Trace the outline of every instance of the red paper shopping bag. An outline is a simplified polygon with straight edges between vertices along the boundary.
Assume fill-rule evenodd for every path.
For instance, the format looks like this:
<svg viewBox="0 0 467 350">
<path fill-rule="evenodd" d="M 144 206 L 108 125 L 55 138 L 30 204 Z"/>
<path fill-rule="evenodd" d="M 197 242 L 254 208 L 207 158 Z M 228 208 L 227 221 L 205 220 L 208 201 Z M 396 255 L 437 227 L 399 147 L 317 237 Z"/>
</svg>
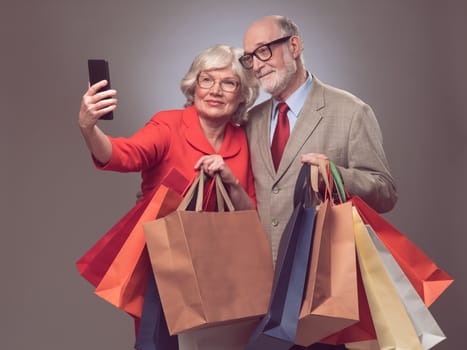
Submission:
<svg viewBox="0 0 467 350">
<path fill-rule="evenodd" d="M 112 262 L 115 258 L 134 227 L 152 199 L 153 195 L 152 193 L 141 200 L 132 208 L 107 232 L 75 263 L 79 273 L 95 287 L 99 284 Z M 175 191 L 180 194 L 183 194 L 189 182 L 180 172 L 175 169 L 171 169 L 161 183 L 163 185 Z"/>
<path fill-rule="evenodd" d="M 357 209 L 364 223 L 370 225 L 387 248 L 394 257 L 417 291 L 428 307 L 444 292 L 453 281 L 452 277 L 436 265 L 426 254 L 404 235 L 388 222 L 383 217 L 370 207 L 360 198 L 356 196 L 351 198 L 352 203 Z"/>
<path fill-rule="evenodd" d="M 163 185 L 161 185 L 138 220 L 130 234 L 95 290 L 95 294 L 117 307 L 122 309 L 134 316 L 140 317 L 142 309 L 144 296 L 144 288 L 146 283 L 149 270 L 148 268 L 140 269 L 136 268 L 144 251 L 146 243 L 142 226 L 143 223 L 153 220 L 158 217 L 163 217 L 177 208 L 182 198 L 178 193 Z M 150 266 L 149 262 L 142 266 Z"/>
<path fill-rule="evenodd" d="M 188 185 L 188 180 L 175 169 L 172 169 L 163 180 L 159 189 L 138 203 L 81 258 L 77 261 L 77 267 L 81 275 L 96 287 L 96 293 L 114 305 L 126 311 L 134 317 L 139 318 L 141 312 L 146 284 L 150 267 L 149 256 L 144 248 L 145 244 L 141 224 L 162 215 L 166 215 L 175 209 L 181 199 L 181 194 Z"/>
</svg>

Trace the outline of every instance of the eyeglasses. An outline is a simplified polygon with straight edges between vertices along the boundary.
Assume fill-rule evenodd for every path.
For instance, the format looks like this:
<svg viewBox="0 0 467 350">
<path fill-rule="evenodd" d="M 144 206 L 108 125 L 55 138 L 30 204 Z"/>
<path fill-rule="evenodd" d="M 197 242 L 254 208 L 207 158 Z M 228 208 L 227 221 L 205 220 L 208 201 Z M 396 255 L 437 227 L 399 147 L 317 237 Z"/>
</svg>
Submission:
<svg viewBox="0 0 467 350">
<path fill-rule="evenodd" d="M 265 44 L 257 48 L 251 53 L 245 54 L 239 58 L 240 62 L 245 69 L 253 69 L 253 56 L 264 62 L 269 60 L 272 56 L 272 52 L 271 47 L 273 45 L 282 43 L 287 41 L 293 36 L 287 36 L 275 40 Z"/>
<path fill-rule="evenodd" d="M 209 89 L 213 87 L 215 85 L 216 81 L 218 81 L 221 89 L 225 92 L 227 92 L 231 93 L 236 91 L 240 84 L 239 82 L 233 79 L 229 79 L 221 80 L 220 81 L 216 80 L 209 75 L 205 73 L 202 73 L 198 75 L 197 79 L 197 83 L 199 87 L 205 89 Z"/>
</svg>

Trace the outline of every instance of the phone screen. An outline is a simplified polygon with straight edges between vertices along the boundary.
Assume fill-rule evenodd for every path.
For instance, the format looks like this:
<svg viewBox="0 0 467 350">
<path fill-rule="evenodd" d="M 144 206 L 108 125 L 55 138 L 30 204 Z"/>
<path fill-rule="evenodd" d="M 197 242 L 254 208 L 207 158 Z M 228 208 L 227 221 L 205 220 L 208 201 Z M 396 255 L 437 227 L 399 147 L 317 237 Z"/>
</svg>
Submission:
<svg viewBox="0 0 467 350">
<path fill-rule="evenodd" d="M 103 59 L 89 59 L 88 62 L 89 81 L 91 85 L 92 85 L 102 80 L 108 80 L 108 85 L 98 91 L 104 91 L 111 88 L 110 82 L 109 65 L 107 61 Z M 113 111 L 102 116 L 100 119 L 107 120 L 113 120 Z"/>
</svg>

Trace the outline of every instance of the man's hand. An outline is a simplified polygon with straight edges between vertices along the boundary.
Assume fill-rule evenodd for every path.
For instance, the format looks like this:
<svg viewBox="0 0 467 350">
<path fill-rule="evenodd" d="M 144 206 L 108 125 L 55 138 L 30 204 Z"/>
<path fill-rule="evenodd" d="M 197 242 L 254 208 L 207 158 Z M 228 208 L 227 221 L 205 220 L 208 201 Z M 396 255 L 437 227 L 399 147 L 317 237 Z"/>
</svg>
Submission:
<svg viewBox="0 0 467 350">
<path fill-rule="evenodd" d="M 300 160 L 303 163 L 309 163 L 309 164 L 318 166 L 319 164 L 319 159 L 329 160 L 328 159 L 328 157 L 326 155 L 317 153 L 309 153 L 301 155 Z"/>
</svg>

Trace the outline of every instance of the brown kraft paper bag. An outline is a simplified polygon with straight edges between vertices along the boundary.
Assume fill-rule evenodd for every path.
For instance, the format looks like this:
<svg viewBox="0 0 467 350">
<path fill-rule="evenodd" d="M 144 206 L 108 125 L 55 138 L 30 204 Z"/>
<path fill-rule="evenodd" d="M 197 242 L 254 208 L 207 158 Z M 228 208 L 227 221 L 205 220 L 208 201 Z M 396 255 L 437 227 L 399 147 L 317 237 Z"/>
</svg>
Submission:
<svg viewBox="0 0 467 350">
<path fill-rule="evenodd" d="M 202 212 L 198 203 L 203 199 L 197 196 L 197 211 L 186 211 L 186 206 L 196 194 L 193 188 L 202 187 L 202 172 L 176 211 L 163 218 L 143 224 L 152 266 L 168 327 L 171 335 L 190 330 L 243 320 L 259 318 L 267 312 L 273 276 L 272 257 L 270 246 L 255 210 L 225 211 L 223 205 L 219 206 L 219 212 Z M 231 203 L 218 175 L 216 175 L 217 196 L 223 198 L 227 204 Z"/>
<path fill-rule="evenodd" d="M 327 199 L 319 205 L 315 224 L 312 250 L 310 256 L 307 284 L 300 314 L 296 340 L 297 345 L 308 346 L 359 321 L 357 282 L 357 263 L 353 222 L 351 203 L 333 204 Z M 329 181 L 325 181 L 327 186 L 327 197 L 333 192 Z M 320 168 L 324 179 L 329 179 L 324 168 Z M 316 178 L 316 173 L 312 169 L 312 178 Z"/>
</svg>

